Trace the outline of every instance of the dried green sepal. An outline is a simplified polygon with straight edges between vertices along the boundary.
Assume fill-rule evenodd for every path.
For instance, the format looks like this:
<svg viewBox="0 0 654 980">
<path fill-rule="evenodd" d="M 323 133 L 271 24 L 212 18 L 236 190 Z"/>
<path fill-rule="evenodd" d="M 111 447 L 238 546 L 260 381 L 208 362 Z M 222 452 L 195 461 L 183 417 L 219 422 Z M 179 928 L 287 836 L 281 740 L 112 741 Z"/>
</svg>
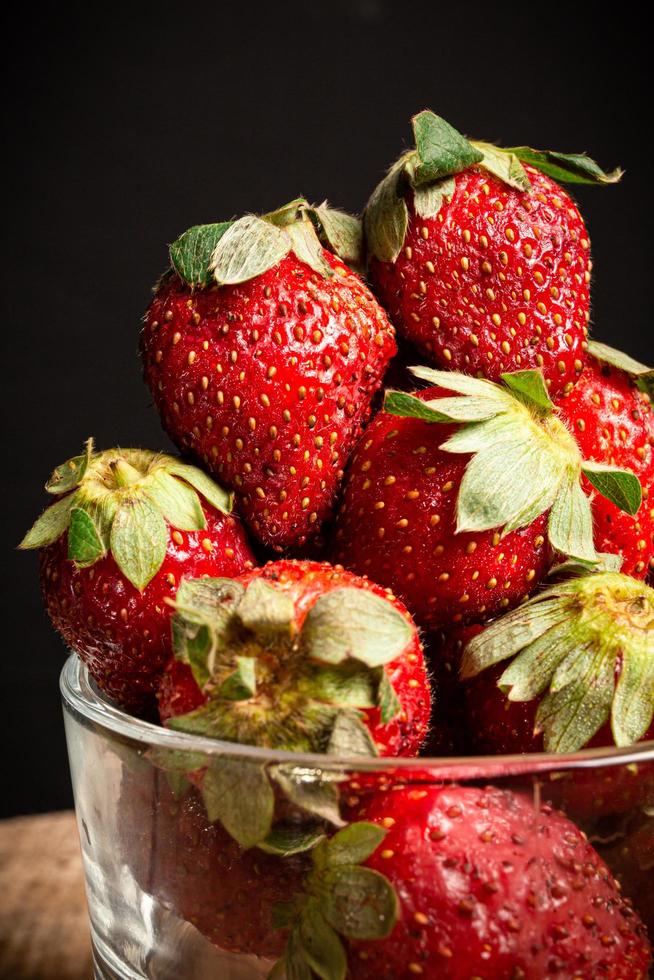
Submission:
<svg viewBox="0 0 654 980">
<path fill-rule="evenodd" d="M 302 629 L 302 639 L 311 658 L 327 664 L 340 664 L 349 659 L 357 660 L 369 667 L 376 667 L 390 662 L 400 656 L 410 642 L 413 634 L 413 628 L 407 620 L 389 601 L 363 589 L 343 587 L 329 592 L 320 596 L 309 611 Z"/>
<path fill-rule="evenodd" d="M 516 154 L 509 150 L 482 141 L 471 141 L 473 146 L 482 153 L 483 157 L 479 165 L 504 183 L 520 191 L 529 192 L 531 188 L 531 184 L 525 170 Z"/>
<path fill-rule="evenodd" d="M 55 469 L 45 486 L 46 492 L 57 495 L 69 492 L 80 485 L 90 462 L 94 454 L 93 438 L 89 438 L 85 444 L 85 452 L 70 459 L 65 463 Z"/>
<path fill-rule="evenodd" d="M 451 198 L 455 189 L 455 181 L 451 178 L 444 179 L 415 187 L 413 191 L 413 201 L 416 214 L 425 219 L 434 218 L 439 213 L 444 202 Z"/>
<path fill-rule="evenodd" d="M 76 495 L 72 493 L 53 504 L 44 511 L 24 537 L 18 547 L 24 550 L 44 547 L 53 543 L 65 533 L 70 523 L 70 513 L 75 504 Z"/>
<path fill-rule="evenodd" d="M 363 225 L 368 253 L 383 262 L 394 262 L 402 249 L 408 228 L 409 216 L 408 208 L 403 194 L 404 165 L 407 158 L 403 158 L 392 167 L 373 192 L 364 210 Z"/>
<path fill-rule="evenodd" d="M 388 724 L 401 713 L 401 703 L 385 670 L 381 667 L 377 696 L 377 704 L 380 710 L 380 719 L 382 724 Z"/>
<path fill-rule="evenodd" d="M 652 399 L 654 399 L 654 369 L 643 364 L 632 358 L 628 354 L 596 341 L 589 341 L 588 348 L 589 354 L 598 360 L 621 370 L 630 375 L 638 387 Z"/>
<path fill-rule="evenodd" d="M 324 828 L 317 826 L 308 827 L 298 826 L 289 827 L 274 827 L 268 835 L 258 845 L 259 849 L 274 855 L 285 857 L 310 851 L 326 838 Z"/>
<path fill-rule="evenodd" d="M 110 546 L 113 557 L 124 576 L 139 590 L 143 590 L 159 569 L 165 557 L 168 538 L 168 530 L 162 513 L 152 501 L 144 497 L 127 497 L 119 507 L 111 527 Z"/>
<path fill-rule="evenodd" d="M 615 504 L 620 510 L 633 516 L 638 513 L 642 502 L 642 488 L 639 480 L 633 472 L 606 464 L 600 464 L 589 460 L 583 463 L 582 472 L 595 489 L 603 496 Z"/>
<path fill-rule="evenodd" d="M 285 231 L 272 223 L 254 215 L 248 215 L 232 223 L 220 239 L 211 257 L 209 269 L 218 285 L 235 285 L 249 280 L 265 272 L 279 263 L 292 248 L 291 240 Z"/>
<path fill-rule="evenodd" d="M 610 718 L 615 744 L 624 746 L 642 739 L 650 726 L 654 712 L 654 591 L 643 583 L 616 572 L 591 572 L 554 585 L 486 628 L 466 646 L 462 661 L 461 678 L 473 677 L 491 665 L 514 658 L 497 682 L 511 701 L 528 701 L 541 696 L 536 716 L 536 730 L 542 731 L 546 751 L 569 752 L 581 749 Z"/>
<path fill-rule="evenodd" d="M 360 264 L 362 255 L 362 225 L 360 219 L 340 210 L 329 207 L 326 201 L 322 204 L 308 209 L 308 213 L 316 225 L 320 236 L 327 248 L 347 263 L 356 266 Z"/>
<path fill-rule="evenodd" d="M 201 792 L 209 821 L 219 821 L 228 833 L 245 849 L 255 846 L 266 838 L 271 830 L 274 811 L 274 794 L 264 767 L 248 760 L 224 757 L 212 759 L 202 779 Z"/>
<path fill-rule="evenodd" d="M 263 636 L 274 636 L 279 634 L 290 638 L 294 632 L 295 607 L 292 598 L 286 593 L 260 578 L 255 578 L 247 587 L 238 605 L 237 614 L 244 627 Z"/>
<path fill-rule="evenodd" d="M 92 518 L 85 510 L 78 506 L 74 506 L 70 511 L 68 531 L 68 558 L 83 566 L 92 564 L 106 553 L 101 537 Z"/>
<path fill-rule="evenodd" d="M 340 807 L 337 783 L 328 779 L 329 773 L 286 764 L 278 764 L 269 768 L 270 778 L 275 781 L 285 795 L 295 806 L 314 817 L 338 827 L 342 827 L 344 822 L 340 814 Z"/>
<path fill-rule="evenodd" d="M 373 757 L 378 755 L 377 749 L 365 724 L 357 712 L 349 710 L 341 710 L 337 714 L 333 724 L 327 749 L 329 754 L 344 758 L 359 756 Z"/>
<path fill-rule="evenodd" d="M 413 182 L 416 186 L 456 174 L 482 161 L 484 154 L 446 121 L 429 110 L 425 110 L 413 117 L 412 124 L 418 160 L 413 169 Z"/>
<path fill-rule="evenodd" d="M 180 530 L 198 530 L 206 528 L 206 520 L 198 493 L 193 488 L 161 467 L 154 472 L 144 492 L 158 508 L 165 519 L 170 525 Z"/>
<path fill-rule="evenodd" d="M 304 893 L 291 902 L 277 908 L 276 927 L 290 930 L 284 954 L 269 976 L 308 978 L 315 974 L 325 980 L 344 980 L 347 973 L 347 958 L 341 938 L 373 940 L 385 938 L 392 932 L 399 915 L 399 900 L 393 887 L 385 876 L 361 865 L 376 849 L 384 839 L 386 831 L 369 823 L 355 823 L 340 831 L 332 838 L 321 841 L 312 852 L 313 868 L 304 880 Z"/>
<path fill-rule="evenodd" d="M 525 146 L 508 148 L 507 152 L 513 154 L 517 159 L 534 167 L 557 181 L 578 184 L 610 184 L 617 183 L 623 175 L 624 171 L 619 168 L 607 173 L 593 160 L 585 154 L 566 154 L 555 151 L 545 150 L 538 150 Z"/>
<path fill-rule="evenodd" d="M 187 230 L 174 242 L 170 245 L 169 252 L 171 264 L 179 276 L 192 286 L 199 287 L 206 287 L 211 282 L 210 263 L 213 254 L 219 241 L 231 225 L 231 221 L 194 226 Z"/>
</svg>

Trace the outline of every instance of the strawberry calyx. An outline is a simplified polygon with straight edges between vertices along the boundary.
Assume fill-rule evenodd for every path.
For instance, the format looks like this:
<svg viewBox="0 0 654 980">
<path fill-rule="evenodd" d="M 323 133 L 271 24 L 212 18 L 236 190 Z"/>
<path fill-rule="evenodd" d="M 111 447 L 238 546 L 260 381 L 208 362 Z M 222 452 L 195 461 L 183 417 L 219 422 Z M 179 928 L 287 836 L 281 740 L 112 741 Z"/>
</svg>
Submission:
<svg viewBox="0 0 654 980">
<path fill-rule="evenodd" d="M 417 378 L 458 394 L 424 401 L 415 395 L 394 391 L 387 392 L 384 407 L 387 413 L 442 424 L 457 423 L 459 427 L 439 448 L 445 452 L 471 454 L 457 495 L 457 533 L 501 528 L 503 535 L 529 525 L 539 516 L 549 510 L 548 535 L 551 546 L 557 553 L 594 564 L 599 560 L 594 545 L 590 500 L 581 487 L 582 473 L 599 493 L 633 516 L 639 509 L 643 494 L 639 480 L 631 471 L 584 460 L 574 438 L 558 417 L 541 371 L 520 371 L 502 375 L 502 385 L 456 372 L 417 367 L 410 369 Z"/>
<path fill-rule="evenodd" d="M 612 571 L 587 572 L 552 586 L 486 628 L 469 642 L 463 654 L 461 679 L 471 678 L 494 664 L 514 658 L 497 682 L 510 701 L 530 701 L 541 696 L 536 715 L 536 733 L 542 733 L 546 751 L 571 753 L 583 747 L 610 718 L 613 738 L 617 746 L 628 746 L 642 739 L 651 725 L 654 712 L 654 590 L 631 577 Z"/>
<path fill-rule="evenodd" d="M 220 286 L 242 283 L 259 275 L 276 265 L 290 252 L 324 278 L 331 278 L 336 272 L 323 253 L 323 246 L 348 264 L 359 265 L 361 253 L 361 224 L 359 219 L 329 206 L 326 201 L 319 205 L 311 205 L 303 198 L 297 198 L 275 211 L 259 216 L 251 214 L 229 221 L 196 226 L 187 230 L 171 245 L 169 250 L 171 265 L 180 277 L 192 287 L 205 288 L 213 284 Z"/>
<path fill-rule="evenodd" d="M 163 565 L 170 527 L 188 531 L 205 529 L 207 523 L 201 500 L 227 515 L 232 509 L 232 496 L 198 468 L 169 455 L 140 449 L 112 449 L 97 453 L 90 438 L 84 452 L 56 468 L 46 485 L 47 492 L 60 498 L 39 517 L 18 546 L 22 549 L 42 548 L 54 543 L 66 532 L 68 536 L 68 557 L 79 567 L 88 567 L 110 553 L 124 576 L 141 592 Z"/>
<path fill-rule="evenodd" d="M 638 388 L 654 400 L 654 369 L 639 362 L 627 354 L 608 345 L 595 341 L 590 341 L 588 345 L 588 353 L 597 360 L 623 371 L 631 377 Z"/>
<path fill-rule="evenodd" d="M 182 580 L 174 602 L 173 645 L 175 657 L 189 667 L 206 701 L 195 710 L 168 719 L 169 728 L 228 741 L 290 751 L 327 752 L 344 756 L 378 754 L 361 711 L 379 707 L 382 724 L 390 722 L 400 711 L 400 704 L 383 666 L 397 658 L 411 639 L 411 625 L 388 601 L 365 590 L 345 586 L 319 596 L 298 629 L 293 600 L 272 583 L 256 578 L 245 587 L 237 580 L 223 579 Z"/>
<path fill-rule="evenodd" d="M 469 140 L 443 119 L 429 110 L 424 110 L 412 118 L 415 149 L 402 155 L 373 192 L 364 212 L 364 226 L 369 254 L 384 262 L 394 262 L 403 246 L 409 222 L 409 211 L 406 198 L 411 195 L 415 212 L 424 219 L 435 218 L 444 201 L 452 197 L 455 187 L 454 176 L 474 166 L 483 169 L 518 191 L 530 192 L 531 184 L 523 163 L 536 168 L 558 181 L 580 184 L 610 184 L 619 181 L 623 173 L 619 168 L 607 174 L 586 154 L 565 154 L 554 151 L 539 151 L 526 146 L 505 148 L 481 141 Z"/>
<path fill-rule="evenodd" d="M 268 975 L 273 980 L 283 977 L 310 978 L 315 976 L 328 980 L 344 980 L 347 973 L 347 955 L 342 939 L 369 940 L 383 939 L 391 934 L 399 915 L 399 900 L 394 888 L 383 874 L 361 865 L 381 844 L 388 832 L 375 824 L 363 821 L 349 825 L 328 839 L 323 839 L 312 851 L 313 866 L 305 879 L 303 893 L 287 903 L 279 904 L 274 911 L 274 925 L 290 930 L 284 954 Z"/>
</svg>

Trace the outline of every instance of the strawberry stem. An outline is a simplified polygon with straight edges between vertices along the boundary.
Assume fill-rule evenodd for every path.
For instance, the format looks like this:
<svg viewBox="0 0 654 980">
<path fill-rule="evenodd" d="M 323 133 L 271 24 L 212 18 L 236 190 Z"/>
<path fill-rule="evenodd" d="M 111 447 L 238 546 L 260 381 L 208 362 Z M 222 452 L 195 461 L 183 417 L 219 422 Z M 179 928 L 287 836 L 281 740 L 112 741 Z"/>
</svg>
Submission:
<svg viewBox="0 0 654 980">
<path fill-rule="evenodd" d="M 117 486 L 120 488 L 125 488 L 130 486 L 140 480 L 142 475 L 138 470 L 125 460 L 120 459 L 111 462 L 110 467 Z"/>
</svg>

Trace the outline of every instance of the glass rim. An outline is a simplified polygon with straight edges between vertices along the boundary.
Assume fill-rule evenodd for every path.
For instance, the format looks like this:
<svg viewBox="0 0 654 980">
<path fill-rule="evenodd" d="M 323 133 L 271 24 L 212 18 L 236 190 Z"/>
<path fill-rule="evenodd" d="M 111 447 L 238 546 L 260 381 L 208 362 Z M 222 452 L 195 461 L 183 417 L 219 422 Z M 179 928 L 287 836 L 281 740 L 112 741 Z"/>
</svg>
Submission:
<svg viewBox="0 0 654 980">
<path fill-rule="evenodd" d="M 77 655 L 70 653 L 60 673 L 60 689 L 65 709 L 109 732 L 149 747 L 221 756 L 230 755 L 262 763 L 284 764 L 313 769 L 344 769 L 362 771 L 404 770 L 408 774 L 413 771 L 438 770 L 447 778 L 446 772 L 452 770 L 452 779 L 474 779 L 542 772 L 581 769 L 654 762 L 654 741 L 640 742 L 628 747 L 611 746 L 580 750 L 573 753 L 551 753 L 541 752 L 507 755 L 393 757 L 341 756 L 270 749 L 215 739 L 174 730 L 131 716 L 104 698 L 91 682 L 88 670 Z"/>
</svg>

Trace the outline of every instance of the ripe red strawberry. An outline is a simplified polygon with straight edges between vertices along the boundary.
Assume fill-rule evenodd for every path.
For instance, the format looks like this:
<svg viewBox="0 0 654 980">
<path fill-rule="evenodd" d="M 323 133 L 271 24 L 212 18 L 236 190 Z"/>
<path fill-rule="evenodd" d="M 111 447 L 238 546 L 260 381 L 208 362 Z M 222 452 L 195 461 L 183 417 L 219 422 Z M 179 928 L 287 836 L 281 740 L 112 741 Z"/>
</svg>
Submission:
<svg viewBox="0 0 654 980">
<path fill-rule="evenodd" d="M 601 858 L 574 824 L 546 806 L 539 811 L 525 797 L 494 788 L 410 786 L 367 799 L 355 813 L 349 830 L 376 827 L 386 830 L 382 841 L 358 866 L 343 868 L 317 848 L 314 871 L 308 876 L 304 901 L 295 904 L 295 916 L 284 959 L 293 976 L 311 976 L 310 966 L 322 977 L 339 977 L 345 951 L 337 933 L 346 939 L 348 974 L 358 980 L 469 980 L 474 977 L 511 978 L 573 977 L 582 980 L 630 978 L 644 980 L 652 957 L 645 929 Z M 361 911 L 367 907 L 355 885 L 367 884 L 368 920 Z M 394 888 L 400 908 L 393 909 L 388 897 L 388 883 Z M 380 916 L 376 934 L 369 927 Z M 323 973 L 315 970 L 315 963 L 325 964 Z"/>
<path fill-rule="evenodd" d="M 357 257 L 359 227 L 355 219 L 324 207 L 311 208 L 301 199 L 262 219 L 250 215 L 235 222 L 189 229 L 171 248 L 172 272 L 161 280 L 146 317 L 141 344 L 146 379 L 167 431 L 180 447 L 194 455 L 225 484 L 236 491 L 238 507 L 256 538 L 278 551 L 305 543 L 330 513 L 346 462 L 370 410 L 370 404 L 396 347 L 393 330 L 386 315 L 362 281 L 343 261 Z M 321 247 L 316 228 L 329 249 Z"/>
<path fill-rule="evenodd" d="M 49 615 L 68 646 L 81 656 L 101 689 L 124 707 L 139 710 L 151 700 L 171 649 L 169 599 L 173 599 L 183 576 L 236 575 L 253 566 L 254 558 L 239 520 L 230 514 L 231 497 L 200 470 L 173 457 L 144 450 L 116 449 L 95 453 L 90 439 L 85 453 L 56 468 L 45 489 L 60 498 L 46 510 L 21 542 L 20 548 L 40 548 L 42 590 Z"/>
<path fill-rule="evenodd" d="M 365 210 L 364 225 L 370 258 L 370 272 L 375 288 L 397 327 L 432 363 L 497 380 L 507 371 L 541 367 L 551 393 L 571 389 L 583 369 L 589 312 L 590 255 L 588 234 L 578 210 L 570 197 L 553 179 L 585 184 L 615 182 L 622 173 L 607 175 L 587 156 L 535 151 L 525 146 L 509 150 L 466 139 L 435 114 L 425 110 L 412 119 L 416 149 L 402 156 L 374 192 Z"/>
<path fill-rule="evenodd" d="M 538 371 L 505 375 L 505 387 L 452 372 L 414 369 L 417 376 L 440 384 L 415 396 L 395 392 L 387 395 L 386 408 L 369 426 L 350 464 L 337 523 L 335 554 L 338 561 L 359 574 L 369 574 L 400 596 L 420 624 L 433 629 L 464 621 L 484 621 L 521 601 L 533 590 L 550 566 L 553 550 L 595 562 L 589 498 L 579 489 L 582 470 L 601 490 L 623 505 L 637 510 L 640 502 L 639 483 L 633 475 L 604 468 L 600 485 L 598 468 L 583 461 L 573 437 L 558 419 Z M 447 397 L 448 389 L 463 393 L 463 397 Z"/>
<path fill-rule="evenodd" d="M 175 729 L 269 748 L 351 754 L 416 755 L 426 736 L 430 713 L 430 693 L 418 631 L 403 605 L 375 584 L 325 563 L 287 560 L 269 564 L 232 580 L 186 581 L 178 593 L 173 629 L 176 659 L 168 666 L 159 691 L 160 720 Z"/>
<path fill-rule="evenodd" d="M 181 919 L 191 923 L 211 942 L 225 951 L 273 958 L 281 955 L 286 937 L 273 926 L 273 908 L 300 889 L 302 877 L 311 862 L 302 854 L 279 857 L 265 853 L 259 849 L 243 850 L 218 822 L 210 822 L 197 790 L 190 786 L 179 796 L 172 791 L 163 773 L 152 770 L 148 773 L 141 769 L 136 773 L 124 772 L 118 809 L 120 852 L 140 888 Z"/>
<path fill-rule="evenodd" d="M 601 344 L 591 343 L 589 363 L 575 389 L 559 402 L 563 418 L 574 433 L 584 457 L 594 461 L 631 469 L 640 479 L 643 499 L 639 510 L 634 516 L 623 512 L 600 495 L 593 500 L 593 513 L 596 547 L 601 551 L 620 555 L 623 560 L 622 571 L 638 578 L 644 578 L 650 568 L 654 568 L 654 413 L 650 399 L 654 392 L 654 372 L 623 354 Z"/>
</svg>

